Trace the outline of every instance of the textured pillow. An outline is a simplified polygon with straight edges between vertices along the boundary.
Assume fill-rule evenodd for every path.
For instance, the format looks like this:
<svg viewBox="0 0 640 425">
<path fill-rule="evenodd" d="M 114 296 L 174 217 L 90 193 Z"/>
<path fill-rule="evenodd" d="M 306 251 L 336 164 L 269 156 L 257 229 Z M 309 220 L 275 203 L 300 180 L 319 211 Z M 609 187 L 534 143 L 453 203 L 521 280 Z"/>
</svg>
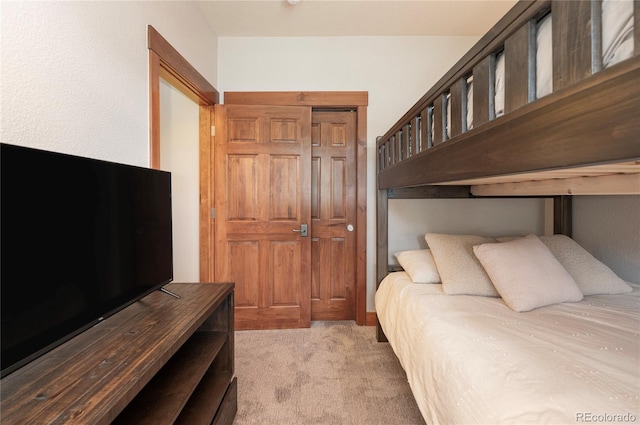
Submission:
<svg viewBox="0 0 640 425">
<path fill-rule="evenodd" d="M 468 235 L 454 235 L 427 233 L 425 239 L 433 255 L 443 286 L 443 291 L 447 294 L 461 294 L 499 297 L 499 294 L 481 265 L 473 253 L 473 245 L 496 241 L 492 238 Z"/>
<path fill-rule="evenodd" d="M 575 280 L 584 295 L 607 294 L 617 294 L 628 293 L 632 291 L 632 287 L 630 286 L 619 277 L 608 267 L 593 256 L 576 242 L 570 238 L 564 235 L 554 235 L 552 236 L 541 236 L 540 239 L 554 255 L 563 266 Z"/>
<path fill-rule="evenodd" d="M 522 312 L 549 305 L 564 302 L 576 302 L 582 300 L 583 295 L 575 281 L 543 243 L 535 235 L 529 235 L 523 238 L 501 243 L 492 243 L 475 246 L 473 250 L 506 304 L 514 311 Z"/>
<path fill-rule="evenodd" d="M 440 278 L 431 253 L 429 249 L 425 249 L 421 250 L 411 250 L 399 252 L 394 254 L 402 267 L 414 283 L 440 283 Z"/>
</svg>

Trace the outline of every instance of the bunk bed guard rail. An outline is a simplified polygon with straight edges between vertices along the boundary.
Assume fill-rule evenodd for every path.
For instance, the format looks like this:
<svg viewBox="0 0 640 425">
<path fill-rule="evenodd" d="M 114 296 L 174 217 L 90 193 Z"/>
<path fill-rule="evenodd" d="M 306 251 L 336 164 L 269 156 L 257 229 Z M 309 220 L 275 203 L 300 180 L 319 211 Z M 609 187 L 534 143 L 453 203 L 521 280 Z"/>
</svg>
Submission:
<svg viewBox="0 0 640 425">
<path fill-rule="evenodd" d="M 485 177 L 615 162 L 640 158 L 640 126 L 638 118 L 640 110 L 640 25 L 632 25 L 640 22 L 640 2 L 603 0 L 575 1 L 520 1 L 383 136 L 377 140 L 378 189 L 454 182 Z"/>
</svg>

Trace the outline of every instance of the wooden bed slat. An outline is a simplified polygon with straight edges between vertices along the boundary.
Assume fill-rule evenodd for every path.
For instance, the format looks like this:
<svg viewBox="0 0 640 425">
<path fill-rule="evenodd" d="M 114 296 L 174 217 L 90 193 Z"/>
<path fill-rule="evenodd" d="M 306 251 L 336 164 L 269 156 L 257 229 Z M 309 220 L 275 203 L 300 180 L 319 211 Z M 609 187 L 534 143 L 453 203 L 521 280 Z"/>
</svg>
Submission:
<svg viewBox="0 0 640 425">
<path fill-rule="evenodd" d="M 430 127 L 429 112 L 427 108 L 426 108 L 420 112 L 420 144 L 421 146 L 420 151 L 424 151 L 431 147 L 430 140 Z"/>
<path fill-rule="evenodd" d="M 410 131 L 410 150 L 412 156 L 419 152 L 419 137 L 420 133 L 419 124 L 419 120 L 416 116 L 411 122 L 410 127 L 409 125 Z"/>
<path fill-rule="evenodd" d="M 434 102 L 433 109 L 433 118 L 432 116 L 433 123 L 432 142 L 434 146 L 441 144 L 444 140 L 443 135 L 444 126 L 443 128 L 443 121 L 446 116 L 446 111 L 443 110 L 443 106 L 442 97 L 440 97 Z"/>
<path fill-rule="evenodd" d="M 391 155 L 390 157 L 390 161 L 392 165 L 397 163 L 400 161 L 399 154 L 399 149 L 400 143 L 398 137 L 398 133 L 392 137 L 392 138 L 390 142 L 390 151 Z"/>
<path fill-rule="evenodd" d="M 554 234 L 561 234 L 572 237 L 572 196 L 554 196 Z"/>
<path fill-rule="evenodd" d="M 402 138 L 402 130 L 398 130 L 396 134 L 396 152 L 395 159 L 396 157 L 396 162 L 400 162 L 403 158 L 402 153 L 402 147 L 404 144 Z"/>
<path fill-rule="evenodd" d="M 474 196 L 539 196 L 556 194 L 575 195 L 640 195 L 640 174 L 617 174 L 601 176 L 593 176 L 517 182 L 472 186 L 471 191 Z"/>
<path fill-rule="evenodd" d="M 488 56 L 473 68 L 474 83 L 473 104 L 473 117 L 474 129 L 490 120 L 490 111 L 493 111 L 493 92 L 490 88 L 493 84 L 490 77 L 492 71 L 494 61 L 493 56 Z"/>
<path fill-rule="evenodd" d="M 390 158 L 390 142 L 387 141 L 384 145 L 383 155 L 384 154 L 383 160 L 384 168 L 388 167 L 391 163 Z"/>
<path fill-rule="evenodd" d="M 407 123 L 403 130 L 403 136 L 404 154 L 403 158 L 407 158 L 412 155 L 415 155 L 415 150 L 412 150 L 411 141 L 411 135 L 412 131 L 411 127 L 411 123 Z"/>
<path fill-rule="evenodd" d="M 578 177 L 592 177 L 616 174 L 623 174 L 640 173 L 640 161 L 625 162 L 592 166 L 570 168 L 557 170 L 543 171 L 532 173 L 521 173 L 513 175 L 509 175 L 456 181 L 444 184 L 448 185 L 485 185 L 501 183 L 509 183 L 530 181 L 573 178 Z"/>
<path fill-rule="evenodd" d="M 535 26 L 534 22 L 530 21 L 505 41 L 505 113 L 508 113 L 526 104 L 535 99 L 535 92 L 533 84 L 533 80 L 535 73 L 534 63 L 535 53 Z"/>
<path fill-rule="evenodd" d="M 463 109 L 463 94 L 466 98 L 466 79 L 459 79 L 450 87 L 451 117 L 451 121 L 449 124 L 451 131 L 451 136 L 452 138 L 462 133 L 463 125 L 463 117 L 462 113 Z"/>
<path fill-rule="evenodd" d="M 434 185 L 432 186 L 423 186 L 389 189 L 387 195 L 388 199 L 419 199 L 430 198 L 434 199 L 449 198 L 466 198 L 471 197 L 470 187 L 465 185 L 438 186 Z"/>
<path fill-rule="evenodd" d="M 391 140 L 391 163 L 394 164 L 400 162 L 400 141 L 398 136 L 398 132 Z"/>
<path fill-rule="evenodd" d="M 587 1 L 577 1 L 555 0 L 552 3 L 552 16 L 553 72 L 553 90 L 556 91 L 573 84 L 592 74 L 591 21 L 591 3 Z"/>
</svg>

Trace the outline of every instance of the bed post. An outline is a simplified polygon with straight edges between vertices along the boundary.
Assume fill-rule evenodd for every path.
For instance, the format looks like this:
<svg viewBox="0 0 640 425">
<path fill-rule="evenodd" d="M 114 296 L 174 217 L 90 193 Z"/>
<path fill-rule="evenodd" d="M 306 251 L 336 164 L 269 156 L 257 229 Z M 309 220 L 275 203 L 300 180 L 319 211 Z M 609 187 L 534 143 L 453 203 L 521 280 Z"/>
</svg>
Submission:
<svg viewBox="0 0 640 425">
<path fill-rule="evenodd" d="M 554 234 L 561 234 L 572 237 L 572 196 L 567 195 L 553 196 L 554 204 Z"/>
<path fill-rule="evenodd" d="M 388 257 L 388 190 L 377 190 L 377 229 L 376 270 L 376 290 L 382 280 L 387 275 Z M 376 320 L 376 336 L 378 342 L 388 342 L 378 320 Z"/>
<path fill-rule="evenodd" d="M 387 151 L 383 148 L 378 147 L 376 154 L 376 184 L 377 190 L 376 231 L 376 292 L 382 280 L 387 274 L 388 252 L 388 189 L 380 190 L 378 177 L 380 172 L 387 160 Z M 378 342 L 388 342 L 386 337 L 376 316 L 376 337 Z M 376 143 L 380 143 L 381 137 L 377 136 Z"/>
</svg>

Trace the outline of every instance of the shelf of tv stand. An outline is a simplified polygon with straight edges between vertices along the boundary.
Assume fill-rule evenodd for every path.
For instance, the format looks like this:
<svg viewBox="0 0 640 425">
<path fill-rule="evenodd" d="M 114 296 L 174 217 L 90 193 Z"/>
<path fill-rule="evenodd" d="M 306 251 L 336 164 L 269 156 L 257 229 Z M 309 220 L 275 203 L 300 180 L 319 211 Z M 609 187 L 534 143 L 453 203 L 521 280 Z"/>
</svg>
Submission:
<svg viewBox="0 0 640 425">
<path fill-rule="evenodd" d="M 191 424 L 232 423 L 237 407 L 236 381 L 233 377 L 233 284 L 168 284 L 167 289 L 180 295 L 180 300 L 155 292 L 108 318 L 99 325 L 82 333 L 59 347 L 2 379 L 0 422 L 56 423 L 65 424 L 163 424 L 180 423 Z"/>
<path fill-rule="evenodd" d="M 146 424 L 153 425 L 164 422 L 173 423 L 180 413 L 227 339 L 225 334 L 213 332 L 196 332 L 151 381 L 144 388 L 116 419 L 114 424 L 121 424 L 142 425 Z"/>
</svg>

